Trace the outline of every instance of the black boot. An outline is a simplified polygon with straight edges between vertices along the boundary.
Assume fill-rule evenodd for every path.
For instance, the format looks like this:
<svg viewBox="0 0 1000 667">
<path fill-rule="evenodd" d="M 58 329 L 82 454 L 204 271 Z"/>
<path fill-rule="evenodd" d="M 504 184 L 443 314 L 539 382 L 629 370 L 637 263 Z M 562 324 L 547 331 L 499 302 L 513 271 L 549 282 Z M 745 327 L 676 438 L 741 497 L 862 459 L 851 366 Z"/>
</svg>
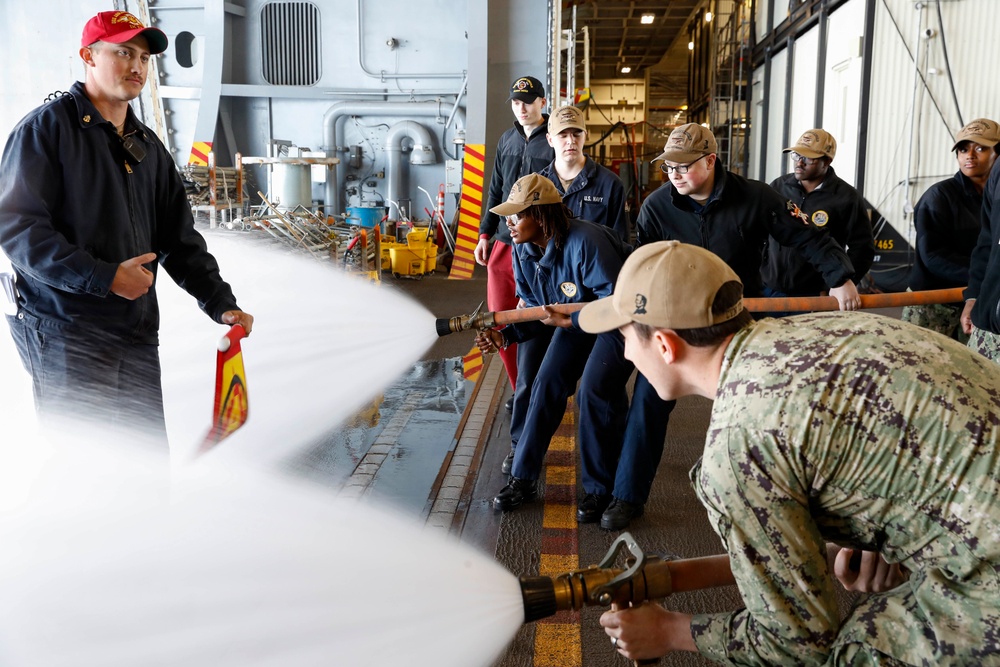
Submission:
<svg viewBox="0 0 1000 667">
<path fill-rule="evenodd" d="M 611 503 L 602 515 L 600 525 L 604 530 L 618 531 L 622 530 L 629 526 L 631 520 L 642 516 L 644 509 L 644 505 L 630 502 L 614 498 Z"/>
<path fill-rule="evenodd" d="M 537 497 L 537 480 L 528 480 L 512 477 L 508 483 L 497 495 L 493 501 L 493 506 L 495 510 L 502 511 L 507 511 L 515 509 L 525 502 L 533 500 Z"/>
<path fill-rule="evenodd" d="M 512 448 L 503 461 L 501 469 L 503 474 L 510 474 L 511 472 L 515 454 L 515 450 Z"/>
<path fill-rule="evenodd" d="M 579 504 L 576 515 L 578 523 L 593 523 L 599 521 L 602 515 L 608 507 L 612 499 L 611 495 L 588 493 Z"/>
</svg>

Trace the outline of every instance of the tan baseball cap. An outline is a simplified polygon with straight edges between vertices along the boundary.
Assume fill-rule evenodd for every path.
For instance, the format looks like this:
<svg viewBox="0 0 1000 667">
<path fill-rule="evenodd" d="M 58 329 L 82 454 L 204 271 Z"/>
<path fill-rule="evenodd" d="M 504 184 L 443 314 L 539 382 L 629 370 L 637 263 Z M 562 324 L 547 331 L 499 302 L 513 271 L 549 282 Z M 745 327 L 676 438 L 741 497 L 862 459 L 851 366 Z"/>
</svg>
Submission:
<svg viewBox="0 0 1000 667">
<path fill-rule="evenodd" d="M 726 283 L 740 279 L 723 260 L 704 248 L 675 241 L 661 241 L 641 246 L 628 257 L 619 274 L 613 295 L 586 305 L 579 314 L 579 326 L 589 333 L 602 333 L 636 322 L 663 329 L 688 329 L 705 327 L 725 322 L 739 315 L 744 309 L 742 299 L 724 313 L 712 314 L 712 307 L 717 292 Z"/>
<path fill-rule="evenodd" d="M 535 173 L 519 178 L 512 187 L 506 202 L 493 207 L 489 210 L 497 215 L 508 216 L 517 214 L 534 205 L 562 203 L 562 197 L 550 179 Z"/>
<path fill-rule="evenodd" d="M 669 136 L 663 152 L 651 161 L 666 160 L 681 163 L 689 163 L 706 155 L 718 152 L 718 145 L 713 133 L 708 129 L 696 123 L 689 123 L 675 128 Z"/>
<path fill-rule="evenodd" d="M 835 156 L 837 147 L 836 141 L 830 133 L 820 128 L 815 128 L 806 131 L 801 135 L 793 146 L 783 149 L 783 153 L 794 152 L 808 158 L 829 157 L 832 161 Z"/>
<path fill-rule="evenodd" d="M 582 110 L 574 106 L 562 106 L 551 114 L 548 121 L 548 133 L 553 136 L 568 128 L 574 128 L 586 131 L 586 124 Z"/>
<path fill-rule="evenodd" d="M 994 148 L 1000 141 L 1000 126 L 997 122 L 984 118 L 980 118 L 971 121 L 962 128 L 957 135 L 952 151 L 957 150 L 959 144 L 965 141 L 970 141 L 983 146 Z"/>
</svg>

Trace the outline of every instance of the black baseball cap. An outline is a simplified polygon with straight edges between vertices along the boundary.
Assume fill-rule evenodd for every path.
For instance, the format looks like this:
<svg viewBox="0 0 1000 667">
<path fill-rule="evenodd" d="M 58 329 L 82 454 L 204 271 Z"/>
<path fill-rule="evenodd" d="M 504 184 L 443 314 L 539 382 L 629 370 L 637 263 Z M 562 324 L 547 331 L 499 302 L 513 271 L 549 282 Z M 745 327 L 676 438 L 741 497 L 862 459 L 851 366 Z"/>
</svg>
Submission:
<svg viewBox="0 0 1000 667">
<path fill-rule="evenodd" d="M 510 96 L 508 101 L 516 99 L 528 103 L 532 103 L 536 98 L 545 98 L 545 92 L 542 83 L 534 77 L 527 76 L 518 78 L 511 86 Z"/>
</svg>

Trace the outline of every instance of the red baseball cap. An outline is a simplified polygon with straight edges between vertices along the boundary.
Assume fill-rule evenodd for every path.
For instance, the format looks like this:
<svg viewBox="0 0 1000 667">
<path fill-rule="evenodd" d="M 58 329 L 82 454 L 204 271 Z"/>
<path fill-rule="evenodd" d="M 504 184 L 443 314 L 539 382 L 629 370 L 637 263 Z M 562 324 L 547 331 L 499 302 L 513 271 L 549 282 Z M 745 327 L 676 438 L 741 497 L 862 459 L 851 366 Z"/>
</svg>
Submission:
<svg viewBox="0 0 1000 667">
<path fill-rule="evenodd" d="M 85 47 L 99 41 L 118 44 L 126 42 L 141 34 L 147 39 L 150 54 L 158 54 L 166 50 L 168 43 L 166 35 L 159 29 L 145 26 L 132 13 L 121 11 L 106 11 L 99 13 L 88 21 L 83 30 L 81 44 Z"/>
</svg>

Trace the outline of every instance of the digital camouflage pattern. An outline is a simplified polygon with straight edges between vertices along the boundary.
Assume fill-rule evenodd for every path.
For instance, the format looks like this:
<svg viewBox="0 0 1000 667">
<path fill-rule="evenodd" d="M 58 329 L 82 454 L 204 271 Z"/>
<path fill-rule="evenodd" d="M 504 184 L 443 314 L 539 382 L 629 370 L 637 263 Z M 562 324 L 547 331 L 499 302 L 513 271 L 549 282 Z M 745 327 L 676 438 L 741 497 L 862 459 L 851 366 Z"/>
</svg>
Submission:
<svg viewBox="0 0 1000 667">
<path fill-rule="evenodd" d="M 967 343 L 969 347 L 985 357 L 994 361 L 1000 364 L 1000 335 L 973 327 L 973 331 Z"/>
<path fill-rule="evenodd" d="M 902 309 L 901 320 L 931 330 L 954 339 L 964 344 L 968 341 L 968 336 L 962 331 L 960 321 L 963 305 L 945 304 L 927 304 L 929 305 L 907 306 Z"/>
<path fill-rule="evenodd" d="M 956 342 L 896 320 L 865 313 L 823 313 L 760 321 L 736 334 L 726 349 L 702 461 L 690 472 L 696 491 L 728 551 L 746 608 L 732 613 L 694 616 L 691 630 L 701 653 L 722 663 L 753 665 L 1000 665 L 1000 374 L 993 363 Z M 912 572 L 908 582 L 888 593 L 868 596 L 842 625 L 824 547 L 826 541 L 880 552 L 889 562 L 899 562 Z"/>
</svg>

